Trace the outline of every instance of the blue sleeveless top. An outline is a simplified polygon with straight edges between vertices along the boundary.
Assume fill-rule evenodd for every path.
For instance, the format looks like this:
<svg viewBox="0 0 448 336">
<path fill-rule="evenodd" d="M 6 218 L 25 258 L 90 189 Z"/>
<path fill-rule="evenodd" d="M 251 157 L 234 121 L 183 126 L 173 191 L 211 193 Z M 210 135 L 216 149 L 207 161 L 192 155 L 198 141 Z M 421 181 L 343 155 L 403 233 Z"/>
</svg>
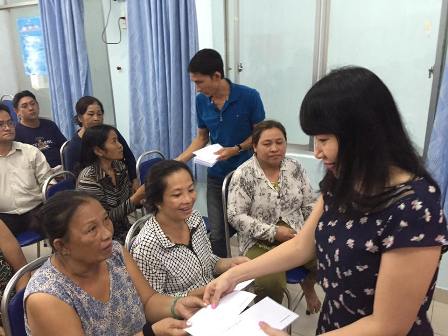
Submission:
<svg viewBox="0 0 448 336">
<path fill-rule="evenodd" d="M 113 242 L 112 256 L 106 261 L 108 266 L 110 279 L 110 300 L 106 303 L 95 299 L 52 265 L 49 259 L 33 274 L 26 288 L 24 296 L 24 303 L 28 296 L 34 293 L 46 293 L 54 296 L 72 307 L 77 313 L 81 321 L 84 333 L 88 335 L 134 335 L 142 330 L 143 326 L 146 322 L 143 305 L 124 264 L 124 257 L 122 251 L 122 247 L 117 241 Z M 31 334 L 25 313 L 26 333 Z"/>
</svg>

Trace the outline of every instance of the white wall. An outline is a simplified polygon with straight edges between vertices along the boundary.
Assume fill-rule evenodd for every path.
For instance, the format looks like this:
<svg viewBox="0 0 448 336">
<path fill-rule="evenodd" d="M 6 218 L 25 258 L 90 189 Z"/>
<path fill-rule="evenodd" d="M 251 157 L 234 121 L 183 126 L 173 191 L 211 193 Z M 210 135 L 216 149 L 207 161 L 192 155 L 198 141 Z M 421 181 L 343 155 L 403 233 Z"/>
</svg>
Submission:
<svg viewBox="0 0 448 336">
<path fill-rule="evenodd" d="M 130 102 L 129 80 L 128 35 L 128 30 L 124 27 L 121 31 L 121 42 L 118 44 L 107 44 L 108 64 L 112 87 L 112 92 L 115 114 L 115 120 L 116 126 L 129 144 L 129 119 L 132 115 L 130 108 L 131 100 Z M 116 1 L 102 0 L 104 22 L 106 22 L 108 13 L 110 7 L 109 23 L 106 32 L 107 42 L 118 42 L 120 38 L 120 31 L 118 28 L 117 21 L 119 17 L 123 16 L 127 17 L 126 10 L 126 1 Z M 118 66 L 122 70 L 117 70 Z M 111 7 L 108 6 L 111 2 Z"/>
<path fill-rule="evenodd" d="M 0 39 L 2 42 L 2 55 L 0 58 L 0 67 L 2 75 L 3 80 L 0 81 L 0 95 L 9 94 L 13 94 L 18 91 L 18 85 L 15 73 L 15 66 L 13 58 L 11 35 L 10 24 L 10 20 L 9 15 L 7 11 L 0 11 L 0 22 L 2 23 L 0 26 Z M 0 5 L 3 5 L 5 1 L 0 1 Z"/>
</svg>

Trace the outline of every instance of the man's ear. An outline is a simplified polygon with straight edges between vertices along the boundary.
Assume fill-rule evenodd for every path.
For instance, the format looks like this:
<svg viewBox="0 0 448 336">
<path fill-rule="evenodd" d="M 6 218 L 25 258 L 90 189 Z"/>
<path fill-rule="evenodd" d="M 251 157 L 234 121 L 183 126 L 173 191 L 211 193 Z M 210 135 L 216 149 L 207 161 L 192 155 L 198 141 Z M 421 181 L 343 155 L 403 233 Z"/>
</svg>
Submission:
<svg viewBox="0 0 448 336">
<path fill-rule="evenodd" d="M 220 72 L 216 71 L 211 75 L 213 76 L 211 76 L 213 80 L 218 80 L 222 79 L 222 76 Z"/>
</svg>

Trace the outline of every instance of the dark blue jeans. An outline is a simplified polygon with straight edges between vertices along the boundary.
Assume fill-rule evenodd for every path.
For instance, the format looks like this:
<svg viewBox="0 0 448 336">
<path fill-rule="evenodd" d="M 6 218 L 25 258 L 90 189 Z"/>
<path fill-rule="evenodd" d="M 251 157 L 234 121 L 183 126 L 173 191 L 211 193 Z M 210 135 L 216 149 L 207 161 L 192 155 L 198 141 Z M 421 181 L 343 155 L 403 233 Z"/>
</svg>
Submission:
<svg viewBox="0 0 448 336">
<path fill-rule="evenodd" d="M 226 244 L 225 240 L 224 217 L 223 209 L 222 204 L 222 180 L 218 178 L 207 176 L 207 204 L 208 218 L 211 230 L 210 233 L 210 240 L 213 252 L 215 254 L 220 257 L 227 257 Z"/>
</svg>

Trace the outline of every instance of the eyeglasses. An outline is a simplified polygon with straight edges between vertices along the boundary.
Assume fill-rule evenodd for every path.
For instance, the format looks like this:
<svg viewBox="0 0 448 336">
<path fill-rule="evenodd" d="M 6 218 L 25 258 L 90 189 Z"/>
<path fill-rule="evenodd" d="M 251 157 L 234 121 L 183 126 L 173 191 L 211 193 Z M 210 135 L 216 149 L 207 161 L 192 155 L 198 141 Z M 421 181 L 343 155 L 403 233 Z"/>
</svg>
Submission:
<svg viewBox="0 0 448 336">
<path fill-rule="evenodd" d="M 0 121 L 0 128 L 3 129 L 15 127 L 15 122 L 12 120 L 11 119 L 4 121 Z"/>
</svg>

